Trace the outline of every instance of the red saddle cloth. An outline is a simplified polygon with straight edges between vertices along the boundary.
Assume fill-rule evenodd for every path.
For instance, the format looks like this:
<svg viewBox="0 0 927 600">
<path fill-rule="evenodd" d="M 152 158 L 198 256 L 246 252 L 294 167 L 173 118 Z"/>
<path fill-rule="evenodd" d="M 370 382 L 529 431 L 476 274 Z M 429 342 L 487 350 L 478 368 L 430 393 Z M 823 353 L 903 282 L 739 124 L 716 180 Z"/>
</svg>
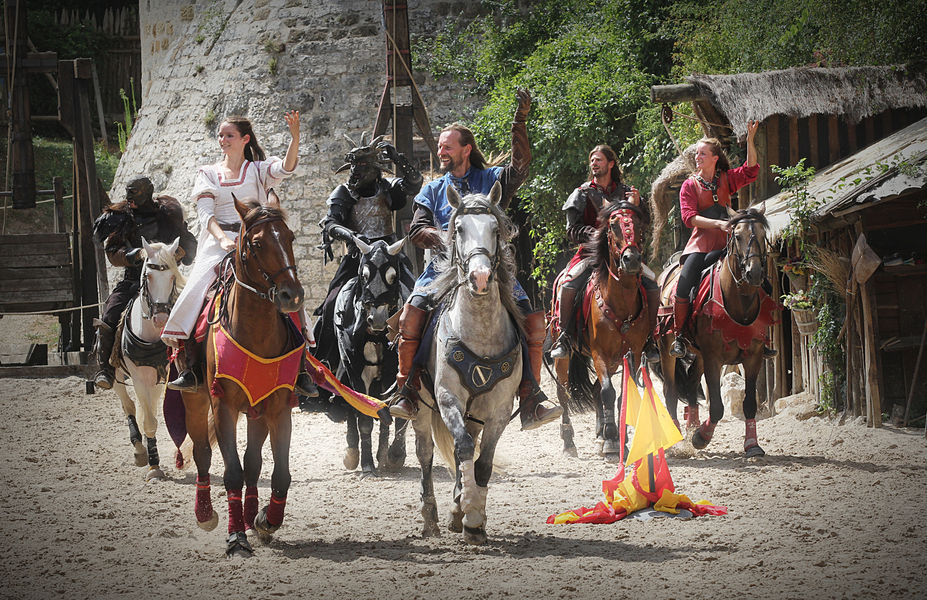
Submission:
<svg viewBox="0 0 927 600">
<path fill-rule="evenodd" d="M 216 360 L 215 380 L 222 378 L 234 381 L 246 394 L 253 408 L 272 393 L 282 388 L 293 391 L 300 367 L 306 343 L 298 325 L 294 322 L 295 314 L 287 317 L 283 317 L 291 332 L 293 347 L 280 356 L 267 358 L 258 356 L 238 343 L 219 322 L 212 325 L 214 331 L 213 338 Z M 214 395 L 218 391 L 214 381 Z M 215 300 L 210 305 L 215 309 Z"/>
<path fill-rule="evenodd" d="M 769 326 L 778 322 L 775 314 L 781 306 L 763 290 L 758 290 L 760 305 L 758 313 L 753 322 L 745 325 L 737 322 L 728 314 L 724 306 L 720 280 L 720 270 L 724 264 L 722 260 L 712 268 L 709 275 L 701 280 L 693 307 L 690 323 L 699 314 L 710 316 L 711 331 L 720 331 L 725 343 L 736 342 L 741 350 L 747 350 L 754 340 L 768 341 L 766 331 Z"/>
</svg>

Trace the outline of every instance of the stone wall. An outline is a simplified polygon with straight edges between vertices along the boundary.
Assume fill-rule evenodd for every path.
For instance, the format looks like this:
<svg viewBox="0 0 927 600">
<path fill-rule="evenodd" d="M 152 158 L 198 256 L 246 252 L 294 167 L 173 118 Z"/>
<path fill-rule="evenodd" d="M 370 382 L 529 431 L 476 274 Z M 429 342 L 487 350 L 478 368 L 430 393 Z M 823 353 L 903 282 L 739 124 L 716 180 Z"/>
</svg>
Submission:
<svg viewBox="0 0 927 600">
<path fill-rule="evenodd" d="M 150 176 L 157 191 L 182 199 L 190 226 L 196 231 L 194 208 L 188 198 L 197 166 L 221 159 L 214 132 L 224 115 L 241 114 L 252 120 L 260 143 L 268 154 L 283 156 L 289 139 L 283 113 L 290 108 L 301 111 L 302 131 L 298 172 L 277 190 L 289 212 L 289 224 L 297 234 L 296 255 L 310 310 L 321 301 L 336 265 L 323 266 L 318 223 L 325 213 L 325 198 L 346 176 L 333 174 L 349 147 L 345 134 L 355 138 L 372 129 L 385 79 L 385 38 L 380 0 L 214 0 L 210 2 L 183 0 L 141 0 L 142 106 L 110 193 L 114 201 L 124 198 L 124 183 L 137 172 Z M 435 131 L 453 120 L 468 120 L 483 101 L 460 85 L 418 74 L 419 86 Z M 411 0 L 408 5 L 411 35 L 423 34 L 450 17 L 471 16 L 478 2 Z"/>
</svg>

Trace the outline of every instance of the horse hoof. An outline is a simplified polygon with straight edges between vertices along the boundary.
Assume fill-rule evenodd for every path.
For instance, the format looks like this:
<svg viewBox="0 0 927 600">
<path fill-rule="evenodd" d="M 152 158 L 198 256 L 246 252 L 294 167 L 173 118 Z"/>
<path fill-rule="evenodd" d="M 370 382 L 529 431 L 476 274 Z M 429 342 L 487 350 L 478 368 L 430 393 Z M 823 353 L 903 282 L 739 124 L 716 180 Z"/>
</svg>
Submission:
<svg viewBox="0 0 927 600">
<path fill-rule="evenodd" d="M 253 550 L 244 532 L 234 532 L 229 535 L 226 552 L 226 556 L 230 558 L 238 557 L 243 558 L 250 558 L 253 554 Z"/>
<path fill-rule="evenodd" d="M 708 446 L 709 440 L 705 439 L 702 435 L 700 431 L 697 431 L 693 434 L 691 443 L 695 449 L 699 450 L 703 449 Z"/>
<path fill-rule="evenodd" d="M 148 465 L 148 452 L 147 450 L 141 441 L 133 443 L 134 449 L 134 459 L 135 465 L 140 467 Z"/>
<path fill-rule="evenodd" d="M 254 528 L 263 544 L 267 544 L 271 541 L 273 534 L 279 529 L 280 525 L 271 525 L 267 520 L 267 508 L 265 505 L 254 519 Z"/>
<path fill-rule="evenodd" d="M 197 521 L 197 525 L 205 531 L 211 531 L 215 529 L 218 523 L 218 514 L 213 510 L 209 519 L 205 521 Z"/>
<path fill-rule="evenodd" d="M 604 440 L 602 447 L 601 453 L 607 457 L 612 455 L 619 454 L 619 446 L 617 441 L 613 440 Z"/>
<path fill-rule="evenodd" d="M 745 449 L 745 458 L 752 458 L 765 456 L 765 451 L 758 445 L 754 445 L 749 448 Z"/>
<path fill-rule="evenodd" d="M 435 537 L 440 537 L 441 534 L 439 526 L 435 523 L 426 523 L 423 528 L 422 535 L 424 538 Z"/>
<path fill-rule="evenodd" d="M 484 545 L 487 541 L 487 536 L 483 527 L 472 528 L 466 527 L 463 532 L 465 542 L 472 545 Z"/>
<path fill-rule="evenodd" d="M 147 482 L 152 480 L 159 481 L 165 479 L 165 475 L 159 466 L 153 466 L 149 468 L 145 478 Z"/>
<path fill-rule="evenodd" d="M 351 470 L 356 469 L 360 461 L 360 457 L 359 450 L 355 448 L 348 448 L 345 453 L 343 463 L 346 469 Z"/>
<path fill-rule="evenodd" d="M 578 458 L 578 452 L 575 446 L 565 447 L 562 452 L 565 457 L 574 458 Z"/>
<path fill-rule="evenodd" d="M 453 510 L 450 515 L 450 520 L 448 525 L 448 529 L 452 532 L 457 533 L 461 533 L 463 530 L 463 519 L 464 513 L 458 510 Z"/>
</svg>

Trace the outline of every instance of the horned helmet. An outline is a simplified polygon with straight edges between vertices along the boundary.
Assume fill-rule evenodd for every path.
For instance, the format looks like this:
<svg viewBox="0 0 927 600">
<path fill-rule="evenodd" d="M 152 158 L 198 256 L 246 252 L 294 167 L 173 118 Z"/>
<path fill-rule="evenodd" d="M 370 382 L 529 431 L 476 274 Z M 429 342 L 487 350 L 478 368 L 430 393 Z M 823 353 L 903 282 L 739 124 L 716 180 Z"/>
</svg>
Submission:
<svg viewBox="0 0 927 600">
<path fill-rule="evenodd" d="M 362 132 L 359 144 L 348 136 L 344 136 L 351 145 L 352 149 L 344 156 L 345 163 L 334 172 L 339 173 L 350 168 L 351 174 L 347 184 L 349 188 L 364 187 L 374 182 L 381 177 L 384 170 L 390 171 L 390 164 L 377 145 L 382 141 L 384 136 L 379 136 L 366 143 L 366 132 Z"/>
</svg>

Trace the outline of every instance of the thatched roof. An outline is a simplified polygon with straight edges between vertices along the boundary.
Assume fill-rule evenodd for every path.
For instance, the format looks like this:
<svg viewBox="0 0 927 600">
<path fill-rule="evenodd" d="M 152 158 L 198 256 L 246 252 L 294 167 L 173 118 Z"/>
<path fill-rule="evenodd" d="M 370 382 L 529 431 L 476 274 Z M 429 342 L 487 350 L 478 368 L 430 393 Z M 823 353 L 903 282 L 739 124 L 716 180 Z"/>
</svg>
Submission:
<svg viewBox="0 0 927 600">
<path fill-rule="evenodd" d="M 813 114 L 839 115 L 853 123 L 889 109 L 922 107 L 927 106 L 927 73 L 923 68 L 901 65 L 837 68 L 823 68 L 803 67 L 757 73 L 748 73 L 729 75 L 695 75 L 685 78 L 691 83 L 697 85 L 719 112 L 726 116 L 738 137 L 745 135 L 747 120 L 763 120 L 776 114 L 798 117 L 807 117 Z"/>
</svg>

